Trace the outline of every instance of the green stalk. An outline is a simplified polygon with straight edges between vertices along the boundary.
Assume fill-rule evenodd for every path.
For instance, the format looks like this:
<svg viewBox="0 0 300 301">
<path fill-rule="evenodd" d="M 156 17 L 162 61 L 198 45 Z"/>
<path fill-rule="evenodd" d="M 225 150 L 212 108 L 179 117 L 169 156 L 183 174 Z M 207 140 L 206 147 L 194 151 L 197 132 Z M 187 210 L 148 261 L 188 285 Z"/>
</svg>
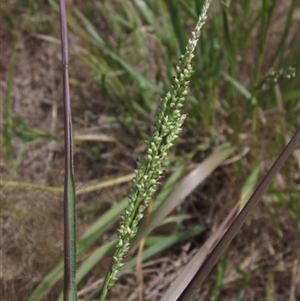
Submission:
<svg viewBox="0 0 300 301">
<path fill-rule="evenodd" d="M 286 47 L 286 45 L 287 39 L 289 35 L 288 34 L 290 30 L 293 23 L 293 18 L 295 11 L 297 7 L 298 1 L 296 0 L 292 0 L 285 24 L 285 26 L 280 42 L 277 44 L 279 45 L 276 51 L 271 60 L 270 66 L 274 66 L 273 65 L 277 58 L 278 58 L 278 66 L 280 66 L 282 62 L 283 54 L 284 56 L 284 51 L 283 51 Z M 279 54 L 279 59 L 278 57 Z"/>
<path fill-rule="evenodd" d="M 185 36 L 185 32 L 183 26 L 183 22 L 180 21 L 181 17 L 179 16 L 179 12 L 177 4 L 177 1 L 171 0 L 167 0 L 166 3 L 166 4 L 168 7 L 170 14 L 173 27 L 175 35 L 178 41 L 178 43 L 180 47 L 181 52 L 184 52 L 185 50 L 185 45 L 186 41 Z"/>
<path fill-rule="evenodd" d="M 9 162 L 12 160 L 12 139 L 13 119 L 13 113 L 12 115 L 13 107 L 13 97 L 12 97 L 14 81 L 14 76 L 16 57 L 16 49 L 14 48 L 9 64 L 7 78 L 7 87 L 4 99 L 3 130 L 3 144 L 6 157 Z"/>
<path fill-rule="evenodd" d="M 63 77 L 63 87 L 64 109 L 64 129 L 65 151 L 65 168 L 64 191 L 64 301 L 77 301 L 76 278 L 76 224 L 75 201 L 75 188 L 73 166 L 72 135 L 71 109 L 70 106 L 69 80 L 68 75 L 68 53 L 67 30 L 65 4 L 65 0 L 60 0 L 60 14 L 61 30 Z"/>
<path fill-rule="evenodd" d="M 254 74 L 254 82 L 257 83 L 261 69 L 264 57 L 265 57 L 265 51 L 266 43 L 268 36 L 268 32 L 270 28 L 271 17 L 272 17 L 274 10 L 276 2 L 276 0 L 271 1 L 271 2 L 267 0 L 263 0 L 262 3 L 262 12 L 261 33 L 258 44 L 258 54 L 257 63 L 255 67 Z"/>
<path fill-rule="evenodd" d="M 221 5 L 222 7 L 222 16 L 224 32 L 224 40 L 227 50 L 228 55 L 231 62 L 230 67 L 234 69 L 235 69 L 236 63 L 236 48 L 233 42 L 234 38 L 232 38 L 232 35 L 230 31 L 229 22 L 230 19 L 229 10 L 230 1 L 222 1 Z M 232 74 L 236 73 L 233 69 Z"/>
</svg>

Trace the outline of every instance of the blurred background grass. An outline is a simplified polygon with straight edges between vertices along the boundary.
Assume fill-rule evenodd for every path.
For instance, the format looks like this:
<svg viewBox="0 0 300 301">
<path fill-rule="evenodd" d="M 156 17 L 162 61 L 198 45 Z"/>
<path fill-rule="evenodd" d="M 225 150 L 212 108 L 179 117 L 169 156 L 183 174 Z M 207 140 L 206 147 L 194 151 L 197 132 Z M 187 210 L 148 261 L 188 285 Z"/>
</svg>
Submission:
<svg viewBox="0 0 300 301">
<path fill-rule="evenodd" d="M 205 233 L 193 232 L 195 237 L 155 255 L 156 265 L 144 268 L 144 300 L 157 300 L 170 283 L 167 279 L 163 289 L 153 282 L 160 272 L 170 267 L 163 260 L 184 265 L 187 256 L 197 249 L 240 197 L 250 174 L 257 172 L 254 182 L 261 178 L 276 158 L 299 122 L 300 105 L 299 72 L 299 4 L 295 1 L 262 0 L 258 1 L 214 1 L 202 33 L 194 62 L 194 70 L 184 111 L 189 113 L 181 136 L 172 150 L 166 165 L 167 179 L 177 170 L 182 169 L 182 177 L 194 163 L 200 163 L 219 146 L 232 145 L 238 148 L 237 155 L 232 162 L 219 168 L 174 211 L 175 221 L 160 229 L 159 234 L 171 235 L 199 224 L 206 227 Z M 70 44 L 70 75 L 75 143 L 75 177 L 79 187 L 87 186 L 98 187 L 78 196 L 78 235 L 82 234 L 109 208 L 113 208 L 128 191 L 130 176 L 135 165 L 135 158 L 145 151 L 143 140 L 150 136 L 160 96 L 168 90 L 175 66 L 186 44 L 204 1 L 182 0 L 83 1 L 67 0 Z M 4 300 L 26 300 L 45 276 L 60 259 L 62 246 L 62 211 L 60 189 L 63 177 L 62 106 L 59 30 L 56 1 L 43 2 L 11 0 L 1 4 L 2 30 L 1 81 L 2 85 L 1 168 L 3 181 L 1 202 L 2 236 L 2 271 L 1 278 Z M 208 279 L 197 300 L 296 300 L 300 295 L 299 289 L 295 285 L 300 276 L 295 266 L 299 265 L 299 177 L 300 155 L 297 149 L 281 172 L 216 269 Z M 134 273 L 122 277 L 110 300 L 120 300 L 126 295 L 139 300 L 136 294 L 136 279 Z M 109 262 L 109 255 L 105 255 L 85 276 L 78 288 L 82 291 L 102 276 Z M 114 227 L 110 226 L 105 234 L 97 238 L 79 259 L 80 263 L 114 234 Z M 60 292 L 60 282 L 44 296 L 42 300 L 55 300 Z M 98 294 L 96 287 L 81 295 L 87 300 L 92 300 Z M 106 180 L 123 177 L 130 175 L 117 184 Z M 169 273 L 175 275 L 177 270 L 173 267 Z"/>
</svg>

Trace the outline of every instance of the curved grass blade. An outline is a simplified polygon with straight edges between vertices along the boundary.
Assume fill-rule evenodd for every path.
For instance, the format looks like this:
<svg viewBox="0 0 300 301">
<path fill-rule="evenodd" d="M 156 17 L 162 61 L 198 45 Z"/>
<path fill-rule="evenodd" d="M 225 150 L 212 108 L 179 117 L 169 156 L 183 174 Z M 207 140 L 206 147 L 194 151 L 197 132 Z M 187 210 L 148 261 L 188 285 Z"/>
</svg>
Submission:
<svg viewBox="0 0 300 301">
<path fill-rule="evenodd" d="M 119 203 L 109 210 L 98 219 L 80 238 L 78 242 L 77 249 L 77 256 L 81 255 L 100 237 L 118 220 L 120 215 L 123 211 L 127 205 L 127 200 L 125 199 Z M 63 261 L 60 261 L 44 278 L 34 291 L 30 297 L 28 301 L 40 301 L 50 290 L 54 285 L 63 275 Z"/>
<path fill-rule="evenodd" d="M 182 175 L 183 174 L 185 165 L 180 165 L 182 166 L 177 167 L 174 172 L 170 175 L 164 184 L 163 187 L 157 195 L 153 204 L 152 211 L 158 210 L 156 209 L 161 206 L 162 202 L 163 203 L 174 188 L 176 184 L 179 180 Z"/>
<path fill-rule="evenodd" d="M 3 144 L 6 157 L 9 161 L 13 160 L 12 159 L 12 137 L 13 119 L 12 114 L 13 104 L 13 100 L 12 96 L 14 81 L 14 74 L 16 58 L 16 50 L 14 49 L 9 63 L 8 70 L 7 78 L 6 83 L 7 81 L 7 87 L 4 99 L 3 130 Z"/>
<path fill-rule="evenodd" d="M 46 191 L 61 193 L 63 192 L 63 188 L 62 187 L 58 187 L 45 185 L 40 185 L 36 184 L 13 181 L 0 179 L 0 186 L 15 187 L 23 188 L 28 189 L 38 189 Z"/>
<path fill-rule="evenodd" d="M 80 11 L 76 10 L 75 11 L 76 15 L 78 16 L 85 26 L 86 28 L 87 33 L 93 38 L 93 42 L 101 49 L 104 49 L 104 52 L 108 54 L 112 59 L 120 64 L 134 79 L 138 81 L 143 88 L 149 89 L 153 91 L 154 92 L 161 93 L 163 92 L 161 88 L 157 85 L 151 81 L 136 69 L 122 58 L 111 50 L 99 34 L 98 32 L 93 25 Z"/>
<path fill-rule="evenodd" d="M 246 99 L 250 100 L 252 105 L 257 105 L 257 100 L 254 95 L 253 95 L 239 82 L 229 75 L 224 73 L 223 72 L 224 77 L 237 89 L 240 93 L 246 97 Z"/>
<path fill-rule="evenodd" d="M 85 184 L 79 187 L 78 188 L 76 191 L 76 195 L 78 195 L 93 191 L 101 189 L 105 187 L 113 186 L 119 184 L 127 182 L 133 179 L 134 175 L 134 173 L 132 173 L 124 176 L 116 177 L 104 181 L 98 182 L 93 181 Z"/>
<path fill-rule="evenodd" d="M 242 189 L 241 198 L 241 209 L 243 208 L 249 199 L 254 190 L 259 174 L 260 167 L 259 163 L 253 170 L 251 173 Z"/>
<path fill-rule="evenodd" d="M 115 247 L 117 243 L 117 239 L 115 239 L 111 241 L 106 243 L 99 248 L 95 251 L 93 253 L 88 259 L 84 261 L 78 270 L 76 276 L 76 280 L 78 284 L 83 278 L 100 260 L 110 251 Z M 63 294 L 61 294 L 57 300 L 58 301 L 63 301 Z"/>
<path fill-rule="evenodd" d="M 95 45 L 100 49 L 113 60 L 118 63 L 136 80 L 143 88 L 152 90 L 152 91 L 160 94 L 163 92 L 162 88 L 154 83 L 145 76 L 135 68 L 118 55 L 112 51 L 107 43 L 100 35 L 94 26 L 79 10 L 75 9 L 75 13 L 80 20 L 81 20 L 85 27 L 86 31 L 82 30 L 82 28 L 78 26 L 78 23 L 71 14 L 67 15 L 68 19 L 68 23 L 71 29 L 75 32 L 85 41 L 89 44 L 91 43 Z M 48 0 L 51 6 L 57 11 L 57 4 L 52 0 Z"/>
<path fill-rule="evenodd" d="M 198 17 L 198 16 L 195 12 L 190 6 L 189 3 L 184 2 L 186 1 L 180 0 L 178 2 L 179 5 L 185 12 L 190 18 L 196 22 Z"/>
<path fill-rule="evenodd" d="M 157 19 L 155 15 L 146 2 L 141 0 L 135 0 L 133 1 L 138 8 L 142 15 L 148 23 L 150 25 L 155 29 L 155 31 L 159 37 L 163 37 L 165 34 L 165 33 L 160 25 L 157 21 Z"/>
<path fill-rule="evenodd" d="M 185 47 L 187 39 L 186 36 L 182 21 L 182 19 L 179 15 L 178 4 L 177 6 L 177 1 L 172 0 L 168 0 L 167 2 L 166 0 L 166 6 L 167 4 L 170 14 L 172 23 L 175 35 L 178 41 L 178 43 L 180 47 L 181 53 L 184 53 L 185 51 Z"/>
<path fill-rule="evenodd" d="M 181 231 L 178 232 L 178 233 L 166 236 L 156 237 L 157 241 L 157 242 L 150 246 L 146 248 L 144 252 L 143 253 L 142 260 L 144 261 L 153 256 L 179 242 L 195 236 L 200 234 L 201 233 L 205 230 L 204 226 L 197 225 L 187 230 Z M 119 276 L 120 276 L 130 269 L 134 267 L 135 267 L 137 261 L 137 257 L 135 257 L 129 261 L 120 269 Z M 149 237 L 150 240 L 153 237 Z M 147 244 L 147 240 L 146 238 L 146 242 Z"/>
<path fill-rule="evenodd" d="M 110 179 L 99 181 L 94 180 L 78 186 L 76 190 L 76 195 L 78 195 L 98 190 L 115 185 L 127 182 L 133 178 L 134 174 L 128 174 L 123 176 L 110 178 Z M 13 181 L 0 179 L 0 186 L 17 187 L 28 189 L 36 189 L 53 192 L 59 193 L 63 193 L 63 187 L 55 186 L 43 185 Z M 21 148 L 22 152 L 21 155 L 27 148 L 23 151 Z M 17 158 L 18 162 L 21 160 Z M 14 171 L 16 167 L 14 167 L 13 170 Z M 34 142 L 37 143 L 41 141 Z"/>
<path fill-rule="evenodd" d="M 292 0 L 290 6 L 290 8 L 288 12 L 286 22 L 284 22 L 285 26 L 284 30 L 282 34 L 280 42 L 278 43 L 278 47 L 271 60 L 270 66 L 271 65 L 272 66 L 278 57 L 278 65 L 281 64 L 284 55 L 284 51 L 282 51 L 286 48 L 287 40 L 291 28 L 293 24 L 294 19 L 293 17 L 295 13 L 297 8 L 297 3 L 299 9 L 299 2 L 296 0 Z"/>
</svg>

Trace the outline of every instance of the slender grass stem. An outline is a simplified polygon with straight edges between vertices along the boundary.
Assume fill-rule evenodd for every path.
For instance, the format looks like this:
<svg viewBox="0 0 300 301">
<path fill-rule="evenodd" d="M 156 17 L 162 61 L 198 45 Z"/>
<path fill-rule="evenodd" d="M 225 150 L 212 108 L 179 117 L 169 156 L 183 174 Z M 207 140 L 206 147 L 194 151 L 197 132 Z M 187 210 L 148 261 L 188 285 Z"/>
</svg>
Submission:
<svg viewBox="0 0 300 301">
<path fill-rule="evenodd" d="M 74 179 L 73 162 L 72 139 L 72 127 L 70 101 L 69 83 L 68 70 L 68 52 L 67 31 L 67 27 L 65 5 L 65 0 L 60 0 L 60 14 L 61 30 L 62 52 L 63 78 L 64 117 L 64 129 L 65 151 L 65 168 L 64 191 L 64 301 L 77 301 L 76 278 L 76 224 L 75 201 L 75 188 Z"/>
</svg>

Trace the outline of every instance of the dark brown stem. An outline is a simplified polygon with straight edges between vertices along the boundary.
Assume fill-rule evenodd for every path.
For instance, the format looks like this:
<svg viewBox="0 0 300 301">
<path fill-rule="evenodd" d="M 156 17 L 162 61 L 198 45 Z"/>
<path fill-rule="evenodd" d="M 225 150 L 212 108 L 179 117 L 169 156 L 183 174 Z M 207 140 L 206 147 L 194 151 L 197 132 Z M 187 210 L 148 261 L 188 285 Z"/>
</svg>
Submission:
<svg viewBox="0 0 300 301">
<path fill-rule="evenodd" d="M 224 235 L 207 258 L 203 264 L 199 269 L 195 276 L 180 296 L 177 301 L 186 301 L 191 299 L 194 294 L 199 288 L 219 259 L 223 252 L 227 247 L 243 224 L 251 211 L 258 202 L 269 185 L 276 174 L 290 155 L 297 145 L 300 139 L 300 126 L 294 135 L 275 162 L 261 182 L 252 195 L 247 203 L 232 223 Z"/>
<path fill-rule="evenodd" d="M 71 119 L 70 96 L 69 88 L 68 65 L 68 51 L 67 28 L 65 5 L 65 0 L 60 0 L 60 12 L 61 34 L 61 40 L 63 75 L 63 90 L 64 112 L 64 134 L 65 156 L 64 194 L 64 301 L 73 301 L 77 298 L 76 295 L 75 271 L 76 259 L 75 222 L 75 198 L 74 187 L 72 143 L 72 128 Z"/>
</svg>

